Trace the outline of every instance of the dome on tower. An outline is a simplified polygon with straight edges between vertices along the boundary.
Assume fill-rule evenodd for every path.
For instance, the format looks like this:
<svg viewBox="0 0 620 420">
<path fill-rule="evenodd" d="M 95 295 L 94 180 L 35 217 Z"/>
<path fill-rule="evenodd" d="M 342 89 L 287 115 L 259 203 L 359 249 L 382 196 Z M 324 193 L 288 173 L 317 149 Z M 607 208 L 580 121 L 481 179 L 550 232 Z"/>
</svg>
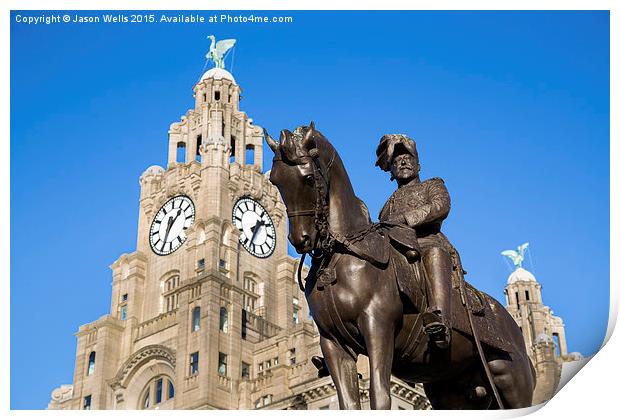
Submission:
<svg viewBox="0 0 620 420">
<path fill-rule="evenodd" d="M 548 335 L 544 333 L 540 333 L 535 339 L 535 344 L 544 343 L 549 343 L 547 344 L 553 343 L 553 339 Z"/>
<path fill-rule="evenodd" d="M 536 282 L 536 279 L 532 273 L 520 267 L 519 267 L 512 273 L 511 274 L 508 279 L 508 284 L 512 284 L 520 281 L 529 282 Z"/>
<path fill-rule="evenodd" d="M 151 175 L 155 175 L 164 173 L 166 171 L 160 166 L 156 165 L 152 165 L 143 172 L 142 176 Z"/>
<path fill-rule="evenodd" d="M 237 83 L 231 73 L 226 70 L 222 68 L 212 68 L 203 74 L 201 78 L 200 77 L 200 82 L 206 79 L 211 78 L 218 80 L 223 79 L 227 79 L 231 81 L 235 84 Z"/>
</svg>

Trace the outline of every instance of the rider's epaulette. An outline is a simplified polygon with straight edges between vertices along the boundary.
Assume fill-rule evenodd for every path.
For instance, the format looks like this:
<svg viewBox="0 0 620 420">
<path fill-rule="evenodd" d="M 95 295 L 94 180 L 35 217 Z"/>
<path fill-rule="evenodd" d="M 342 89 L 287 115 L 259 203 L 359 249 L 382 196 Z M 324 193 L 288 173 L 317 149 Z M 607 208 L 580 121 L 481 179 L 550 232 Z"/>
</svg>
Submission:
<svg viewBox="0 0 620 420">
<path fill-rule="evenodd" d="M 439 181 L 443 184 L 445 184 L 445 182 L 442 178 L 438 177 L 432 177 L 434 178 L 430 178 L 422 182 L 425 182 L 423 183 L 430 182 Z"/>
</svg>

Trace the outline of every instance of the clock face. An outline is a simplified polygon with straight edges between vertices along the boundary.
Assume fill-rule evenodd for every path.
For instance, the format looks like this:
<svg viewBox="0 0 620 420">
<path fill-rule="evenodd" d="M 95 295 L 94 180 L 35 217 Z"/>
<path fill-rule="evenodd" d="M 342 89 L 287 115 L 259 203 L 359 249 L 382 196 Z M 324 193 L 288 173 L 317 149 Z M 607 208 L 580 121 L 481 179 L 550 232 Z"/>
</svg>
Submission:
<svg viewBox="0 0 620 420">
<path fill-rule="evenodd" d="M 165 203 L 158 211 L 151 225 L 149 237 L 152 250 L 159 255 L 167 255 L 172 253 L 184 243 L 187 238 L 185 231 L 193 224 L 195 217 L 195 208 L 193 203 L 189 197 L 181 195 L 172 198 Z"/>
<path fill-rule="evenodd" d="M 246 250 L 256 257 L 263 258 L 269 257 L 273 253 L 276 243 L 275 229 L 271 218 L 261 204 L 250 198 L 242 198 L 238 200 L 233 209 L 232 216 L 234 225 L 241 231 L 239 240 Z"/>
</svg>

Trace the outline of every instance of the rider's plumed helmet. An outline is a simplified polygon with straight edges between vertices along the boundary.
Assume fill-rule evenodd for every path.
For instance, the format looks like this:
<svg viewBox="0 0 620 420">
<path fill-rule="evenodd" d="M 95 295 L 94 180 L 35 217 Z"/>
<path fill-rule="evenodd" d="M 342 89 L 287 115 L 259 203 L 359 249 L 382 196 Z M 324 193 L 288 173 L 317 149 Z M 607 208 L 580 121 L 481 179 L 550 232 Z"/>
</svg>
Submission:
<svg viewBox="0 0 620 420">
<path fill-rule="evenodd" d="M 409 137 L 403 134 L 387 134 L 382 137 L 376 150 L 377 160 L 375 166 L 379 167 L 384 171 L 389 172 L 393 158 L 397 155 L 400 150 L 398 149 L 404 149 L 403 151 L 412 155 L 418 161 L 418 155 L 415 141 Z"/>
</svg>

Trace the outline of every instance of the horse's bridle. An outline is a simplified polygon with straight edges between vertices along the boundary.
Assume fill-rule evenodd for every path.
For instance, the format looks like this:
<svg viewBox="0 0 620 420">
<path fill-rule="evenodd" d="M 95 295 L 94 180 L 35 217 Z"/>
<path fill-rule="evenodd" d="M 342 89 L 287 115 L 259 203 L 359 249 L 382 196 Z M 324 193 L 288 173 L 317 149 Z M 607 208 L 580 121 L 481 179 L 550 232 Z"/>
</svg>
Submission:
<svg viewBox="0 0 620 420">
<path fill-rule="evenodd" d="M 315 203 L 314 208 L 291 211 L 287 210 L 287 215 L 289 219 L 304 216 L 313 216 L 315 227 L 318 233 L 317 243 L 313 244 L 313 250 L 308 253 L 314 258 L 319 258 L 332 253 L 334 244 L 334 238 L 329 225 L 329 186 L 328 175 L 336 156 L 336 152 L 332 150 L 331 157 L 323 169 L 319 157 L 318 149 L 314 148 L 309 151 L 307 155 L 303 156 L 299 159 L 302 163 L 310 163 L 312 167 L 313 186 L 315 193 Z M 306 253 L 303 253 L 298 268 L 298 281 L 300 289 L 304 292 L 304 289 L 301 278 L 301 272 Z M 282 160 L 274 157 L 274 161 Z M 321 251 L 317 254 L 316 252 L 317 248 Z"/>
<path fill-rule="evenodd" d="M 313 186 L 315 193 L 315 203 L 314 208 L 301 210 L 287 211 L 287 217 L 292 218 L 302 216 L 314 216 L 314 224 L 319 234 L 317 239 L 320 239 L 320 247 L 323 252 L 330 252 L 334 242 L 330 240 L 329 217 L 329 189 L 330 185 L 328 179 L 329 172 L 336 156 L 336 152 L 332 151 L 330 159 L 323 170 L 319 156 L 318 148 L 310 150 L 304 160 L 312 165 Z M 314 257 L 313 253 L 310 254 Z"/>
</svg>

